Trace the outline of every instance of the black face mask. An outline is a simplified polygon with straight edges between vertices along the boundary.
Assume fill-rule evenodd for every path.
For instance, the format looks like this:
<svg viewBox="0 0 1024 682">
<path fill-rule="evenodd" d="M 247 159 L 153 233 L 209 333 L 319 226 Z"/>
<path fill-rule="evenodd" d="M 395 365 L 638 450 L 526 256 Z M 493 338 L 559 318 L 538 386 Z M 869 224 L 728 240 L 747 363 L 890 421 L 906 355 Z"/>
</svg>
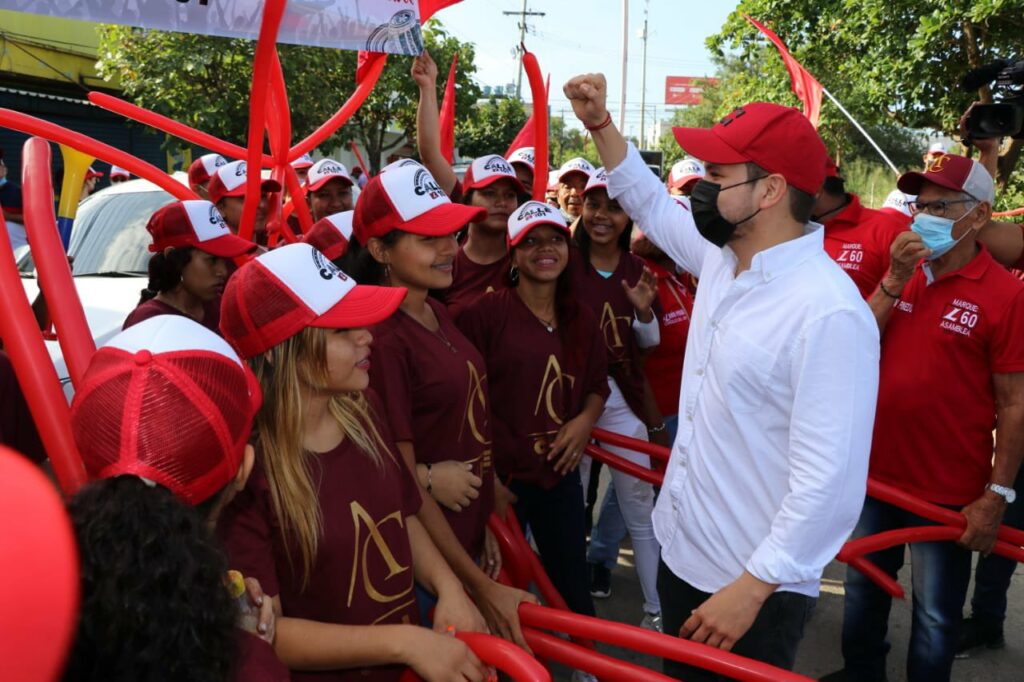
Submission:
<svg viewBox="0 0 1024 682">
<path fill-rule="evenodd" d="M 707 240 L 721 248 L 727 244 L 739 225 L 750 220 L 759 213 L 760 209 L 743 219 L 733 223 L 724 218 L 718 208 L 718 195 L 725 190 L 753 183 L 768 176 L 762 176 L 724 187 L 719 184 L 710 182 L 702 179 L 697 182 L 692 191 L 690 198 L 691 207 L 695 223 L 699 233 Z"/>
</svg>

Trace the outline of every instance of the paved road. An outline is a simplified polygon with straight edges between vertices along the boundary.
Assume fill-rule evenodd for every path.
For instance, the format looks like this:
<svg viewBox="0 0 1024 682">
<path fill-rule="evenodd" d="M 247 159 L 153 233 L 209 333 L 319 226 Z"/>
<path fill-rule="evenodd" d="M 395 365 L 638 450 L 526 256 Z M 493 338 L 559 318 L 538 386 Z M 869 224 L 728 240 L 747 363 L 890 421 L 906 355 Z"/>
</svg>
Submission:
<svg viewBox="0 0 1024 682">
<path fill-rule="evenodd" d="M 796 671 L 815 679 L 843 666 L 840 647 L 843 607 L 843 587 L 844 565 L 835 562 L 826 569 L 821 596 L 799 652 Z M 953 682 L 1024 682 L 1024 569 L 1018 568 L 1009 595 L 1010 606 L 1005 628 L 1006 648 L 999 651 L 982 650 L 966 660 L 958 660 L 954 667 Z M 627 540 L 620 552 L 619 564 L 612 573 L 612 598 L 595 601 L 599 617 L 638 625 L 643 617 L 641 592 L 633 566 L 633 556 Z M 905 665 L 911 622 L 910 598 L 905 601 L 894 601 L 890 621 L 890 638 L 892 649 L 888 661 L 888 675 L 890 682 L 906 681 Z M 610 647 L 600 647 L 605 653 L 659 670 L 661 664 L 653 658 Z M 910 575 L 910 560 L 909 555 L 899 578 L 907 594 L 911 594 Z M 568 671 L 556 670 L 555 679 L 568 680 Z"/>
</svg>

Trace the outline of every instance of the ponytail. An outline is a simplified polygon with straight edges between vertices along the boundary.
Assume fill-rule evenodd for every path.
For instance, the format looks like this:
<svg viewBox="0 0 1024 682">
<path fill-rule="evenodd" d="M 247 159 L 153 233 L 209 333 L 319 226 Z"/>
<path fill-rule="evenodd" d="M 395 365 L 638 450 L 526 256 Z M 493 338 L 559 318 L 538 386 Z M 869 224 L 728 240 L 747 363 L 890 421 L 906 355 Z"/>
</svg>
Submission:
<svg viewBox="0 0 1024 682">
<path fill-rule="evenodd" d="M 142 289 L 139 304 L 144 303 L 161 293 L 166 293 L 172 290 L 181 283 L 183 270 L 191 260 L 194 247 L 185 247 L 183 248 L 173 248 L 166 252 L 161 251 L 154 254 L 151 258 L 148 265 L 148 283 L 146 288 Z"/>
</svg>

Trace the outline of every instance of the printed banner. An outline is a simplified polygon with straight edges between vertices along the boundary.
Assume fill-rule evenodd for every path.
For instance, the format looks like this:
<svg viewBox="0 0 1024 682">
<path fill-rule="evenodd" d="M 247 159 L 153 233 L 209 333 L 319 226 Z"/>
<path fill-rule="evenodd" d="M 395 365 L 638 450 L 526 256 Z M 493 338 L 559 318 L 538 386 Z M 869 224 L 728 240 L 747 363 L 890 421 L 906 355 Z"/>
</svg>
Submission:
<svg viewBox="0 0 1024 682">
<path fill-rule="evenodd" d="M 290 0 L 278 36 L 279 42 L 332 48 L 416 55 L 423 51 L 419 7 L 416 0 Z M 259 32 L 263 7 L 262 0 L 0 0 L 0 8 L 23 12 L 85 21 L 256 40 Z"/>
</svg>

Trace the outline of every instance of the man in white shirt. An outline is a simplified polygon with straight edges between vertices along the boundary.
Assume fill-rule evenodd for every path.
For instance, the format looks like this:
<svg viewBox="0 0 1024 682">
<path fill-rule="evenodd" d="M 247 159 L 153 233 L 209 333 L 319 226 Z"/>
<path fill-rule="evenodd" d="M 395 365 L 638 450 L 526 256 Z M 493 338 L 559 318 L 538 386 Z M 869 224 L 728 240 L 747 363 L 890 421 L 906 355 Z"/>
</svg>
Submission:
<svg viewBox="0 0 1024 682">
<path fill-rule="evenodd" d="M 677 140 L 689 154 L 704 161 L 708 175 L 693 188 L 690 213 L 674 201 L 647 169 L 638 152 L 610 123 L 604 76 L 590 74 L 571 79 L 564 88 L 576 114 L 590 131 L 609 174 L 609 192 L 667 255 L 700 279 L 684 360 L 679 429 L 652 520 L 663 551 L 658 581 L 665 631 L 790 669 L 818 593 L 821 573 L 853 530 L 863 503 L 878 382 L 879 338 L 876 322 L 855 286 L 824 251 L 822 226 L 807 221 L 824 179 L 828 153 L 811 124 L 794 109 L 757 102 L 736 110 L 712 129 L 676 129 Z M 716 679 L 708 674 L 665 661 L 665 674 L 690 680 Z"/>
</svg>

